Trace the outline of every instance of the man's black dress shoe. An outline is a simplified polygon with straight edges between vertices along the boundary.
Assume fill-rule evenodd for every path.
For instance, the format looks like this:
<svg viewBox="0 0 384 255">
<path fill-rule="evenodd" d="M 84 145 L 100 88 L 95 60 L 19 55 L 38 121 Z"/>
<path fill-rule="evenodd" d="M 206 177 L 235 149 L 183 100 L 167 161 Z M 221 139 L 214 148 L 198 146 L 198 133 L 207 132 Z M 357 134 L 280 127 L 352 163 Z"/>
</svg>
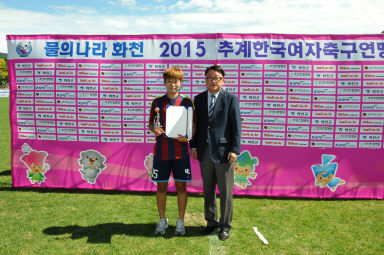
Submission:
<svg viewBox="0 0 384 255">
<path fill-rule="evenodd" d="M 201 234 L 206 235 L 210 234 L 218 228 L 217 226 L 208 226 L 202 230 L 201 233 Z"/>
<path fill-rule="evenodd" d="M 219 239 L 223 241 L 229 238 L 230 234 L 229 236 L 229 229 L 227 228 L 222 228 L 219 233 L 218 235 Z"/>
</svg>

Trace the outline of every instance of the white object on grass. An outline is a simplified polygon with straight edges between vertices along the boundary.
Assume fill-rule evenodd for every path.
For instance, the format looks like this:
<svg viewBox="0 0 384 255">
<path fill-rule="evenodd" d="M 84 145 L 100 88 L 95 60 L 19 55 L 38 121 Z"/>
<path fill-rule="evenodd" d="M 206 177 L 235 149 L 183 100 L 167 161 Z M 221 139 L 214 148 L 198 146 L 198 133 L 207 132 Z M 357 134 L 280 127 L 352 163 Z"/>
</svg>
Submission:
<svg viewBox="0 0 384 255">
<path fill-rule="evenodd" d="M 253 228 L 255 232 L 264 244 L 270 244 L 268 242 L 262 234 L 258 231 L 257 227 L 253 227 Z"/>
</svg>

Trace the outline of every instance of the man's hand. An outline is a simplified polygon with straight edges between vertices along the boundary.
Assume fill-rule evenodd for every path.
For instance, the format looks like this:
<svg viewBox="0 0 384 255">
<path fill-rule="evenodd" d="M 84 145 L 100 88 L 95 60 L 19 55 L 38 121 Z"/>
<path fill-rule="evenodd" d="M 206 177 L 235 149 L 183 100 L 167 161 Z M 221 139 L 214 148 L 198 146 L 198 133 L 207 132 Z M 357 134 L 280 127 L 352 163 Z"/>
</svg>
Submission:
<svg viewBox="0 0 384 255">
<path fill-rule="evenodd" d="M 197 150 L 194 148 L 192 148 L 190 152 L 192 158 L 196 160 L 197 160 Z"/>
<path fill-rule="evenodd" d="M 235 153 L 231 152 L 229 152 L 228 155 L 228 162 L 231 164 L 237 160 L 237 155 Z"/>
</svg>

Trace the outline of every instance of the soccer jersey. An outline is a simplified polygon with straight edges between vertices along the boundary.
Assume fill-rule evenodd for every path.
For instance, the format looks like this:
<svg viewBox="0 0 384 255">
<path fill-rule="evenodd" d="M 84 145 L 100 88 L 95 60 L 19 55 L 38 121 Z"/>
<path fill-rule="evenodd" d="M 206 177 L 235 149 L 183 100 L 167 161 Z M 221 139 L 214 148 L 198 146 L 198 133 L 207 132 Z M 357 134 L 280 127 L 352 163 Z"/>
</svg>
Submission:
<svg viewBox="0 0 384 255">
<path fill-rule="evenodd" d="M 166 137 L 164 133 L 160 136 L 156 136 L 156 142 L 154 150 L 154 157 L 160 160 L 164 160 L 181 159 L 189 158 L 189 154 L 188 143 L 181 143 L 174 139 Z M 166 130 L 166 109 L 168 105 L 181 106 L 194 107 L 191 99 L 179 94 L 175 99 L 169 99 L 167 95 L 162 96 L 157 98 L 153 100 L 151 107 L 149 123 L 153 123 L 156 115 L 155 108 L 157 107 L 161 110 L 159 111 L 160 117 L 160 123 L 163 129 Z"/>
</svg>

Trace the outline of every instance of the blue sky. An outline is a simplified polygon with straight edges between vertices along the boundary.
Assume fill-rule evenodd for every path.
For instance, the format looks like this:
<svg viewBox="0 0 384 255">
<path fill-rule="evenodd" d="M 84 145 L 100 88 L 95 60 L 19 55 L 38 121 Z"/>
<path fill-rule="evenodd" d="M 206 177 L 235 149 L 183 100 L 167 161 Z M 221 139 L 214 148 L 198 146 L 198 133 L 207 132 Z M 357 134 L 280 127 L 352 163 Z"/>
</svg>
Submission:
<svg viewBox="0 0 384 255">
<path fill-rule="evenodd" d="M 384 19 L 382 13 L 384 9 L 384 0 L 248 0 L 105 0 L 38 0 L 34 1 L 30 0 L 19 1 L 11 0 L 0 0 L 0 52 L 6 52 L 6 44 L 5 35 L 10 34 L 124 34 L 128 35 L 139 34 L 177 34 L 200 33 L 271 33 L 294 34 L 376 34 L 384 31 Z"/>
</svg>

